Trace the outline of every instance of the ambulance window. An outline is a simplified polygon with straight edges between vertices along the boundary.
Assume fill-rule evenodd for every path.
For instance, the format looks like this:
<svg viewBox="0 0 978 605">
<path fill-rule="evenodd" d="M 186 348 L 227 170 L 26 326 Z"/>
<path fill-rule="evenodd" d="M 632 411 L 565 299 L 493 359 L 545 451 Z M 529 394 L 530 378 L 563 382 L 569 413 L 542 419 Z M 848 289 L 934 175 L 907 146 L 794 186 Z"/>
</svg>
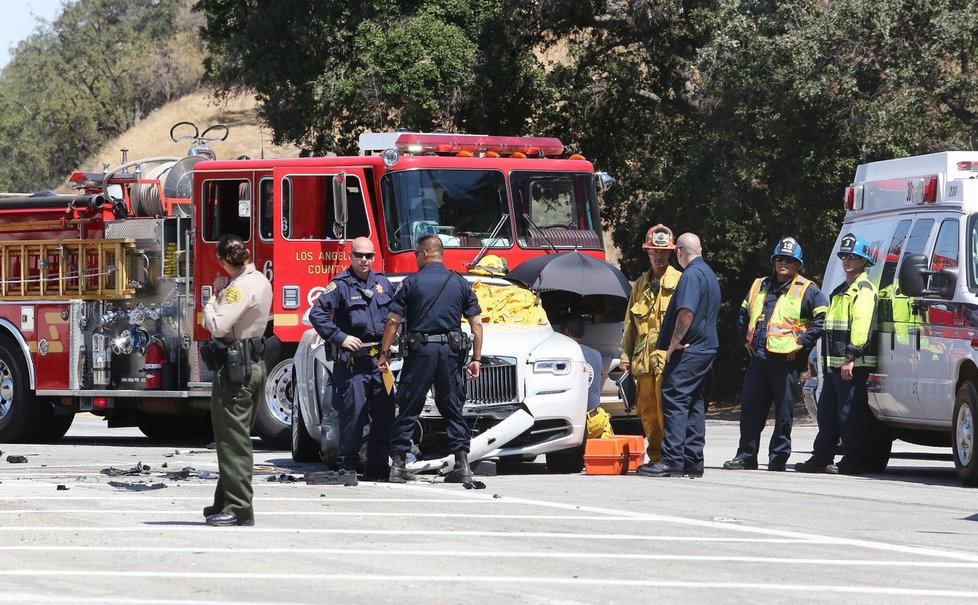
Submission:
<svg viewBox="0 0 978 605">
<path fill-rule="evenodd" d="M 925 253 L 925 249 L 935 222 L 933 219 L 917 220 L 914 225 L 905 250 L 903 255 L 920 255 Z"/>
<path fill-rule="evenodd" d="M 944 268 L 951 267 L 956 267 L 958 264 L 958 223 L 956 219 L 952 219 L 943 221 L 939 231 L 931 261 L 931 270 L 938 271 Z"/>
<path fill-rule="evenodd" d="M 251 221 L 250 212 L 241 212 L 239 203 L 246 188 L 250 187 L 249 181 L 238 179 L 204 181 L 203 187 L 202 221 L 202 236 L 204 241 L 217 242 L 222 235 L 229 234 L 237 235 L 245 241 L 250 241 L 250 225 Z M 250 188 L 246 198 L 250 201 Z"/>
<path fill-rule="evenodd" d="M 271 240 L 273 236 L 273 181 L 269 178 L 265 178 L 260 181 L 259 188 L 259 231 L 261 239 L 266 240 Z"/>
<path fill-rule="evenodd" d="M 901 257 L 905 245 L 912 221 L 908 219 L 900 222 L 897 226 L 885 256 L 879 286 L 879 290 L 881 294 L 890 293 L 889 287 L 893 284 L 896 273 L 897 266 Z"/>
<path fill-rule="evenodd" d="M 343 234 L 335 220 L 332 190 L 332 179 L 334 175 L 290 175 L 283 180 L 282 205 L 282 231 L 284 239 L 295 240 L 320 240 L 339 239 Z M 348 220 L 345 234 L 347 239 L 369 235 L 369 225 L 360 180 L 352 175 L 347 175 Z"/>
</svg>

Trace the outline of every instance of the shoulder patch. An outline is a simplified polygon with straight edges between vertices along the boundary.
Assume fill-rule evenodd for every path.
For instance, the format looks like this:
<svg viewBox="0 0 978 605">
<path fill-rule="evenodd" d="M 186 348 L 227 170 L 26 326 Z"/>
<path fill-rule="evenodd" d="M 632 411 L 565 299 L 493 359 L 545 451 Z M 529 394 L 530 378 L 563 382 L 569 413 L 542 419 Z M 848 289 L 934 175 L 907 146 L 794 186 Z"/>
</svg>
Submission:
<svg viewBox="0 0 978 605">
<path fill-rule="evenodd" d="M 335 282 L 336 281 L 330 281 L 325 288 L 324 293 L 329 293 L 335 290 L 336 290 L 337 286 Z"/>
<path fill-rule="evenodd" d="M 241 292 L 235 287 L 229 287 L 224 292 L 224 302 L 230 304 L 234 304 L 240 302 L 242 298 Z"/>
</svg>

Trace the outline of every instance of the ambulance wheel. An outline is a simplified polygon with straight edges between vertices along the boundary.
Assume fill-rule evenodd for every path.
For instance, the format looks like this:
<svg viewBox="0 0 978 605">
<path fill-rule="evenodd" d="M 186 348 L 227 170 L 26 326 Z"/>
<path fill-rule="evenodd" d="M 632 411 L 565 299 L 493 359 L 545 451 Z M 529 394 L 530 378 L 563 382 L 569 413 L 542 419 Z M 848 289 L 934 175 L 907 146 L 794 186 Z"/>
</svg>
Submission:
<svg viewBox="0 0 978 605">
<path fill-rule="evenodd" d="M 36 437 L 44 420 L 44 408 L 35 401 L 35 395 L 29 387 L 29 377 L 24 359 L 18 347 L 9 338 L 1 338 L 0 343 L 0 442 L 10 443 L 30 441 Z"/>
<path fill-rule="evenodd" d="M 975 451 L 976 439 L 976 421 L 978 421 L 978 391 L 973 381 L 967 381 L 959 389 L 956 397 L 953 415 L 953 456 L 956 470 L 960 479 L 965 486 L 973 486 L 978 485 L 978 456 Z"/>
<path fill-rule="evenodd" d="M 295 405 L 291 417 L 291 452 L 293 461 L 298 462 L 320 462 L 320 456 L 318 443 L 309 434 L 306 428 L 300 405 Z"/>
<path fill-rule="evenodd" d="M 294 396 L 293 373 L 293 352 L 289 352 L 287 356 L 272 367 L 266 378 L 264 400 L 259 406 L 256 416 L 255 427 L 255 432 L 261 439 L 265 445 L 271 449 L 286 449 L 291 447 L 291 431 Z"/>
</svg>

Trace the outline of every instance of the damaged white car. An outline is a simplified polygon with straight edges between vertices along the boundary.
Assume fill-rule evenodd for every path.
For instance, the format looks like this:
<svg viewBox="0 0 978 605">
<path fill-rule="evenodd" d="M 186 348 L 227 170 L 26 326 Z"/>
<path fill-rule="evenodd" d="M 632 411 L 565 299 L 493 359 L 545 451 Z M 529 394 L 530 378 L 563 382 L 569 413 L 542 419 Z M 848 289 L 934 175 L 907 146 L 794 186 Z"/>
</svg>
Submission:
<svg viewBox="0 0 978 605">
<path fill-rule="evenodd" d="M 505 315 L 496 315 L 494 323 L 485 323 L 481 373 L 478 379 L 466 381 L 466 401 L 462 411 L 473 433 L 469 461 L 506 457 L 532 459 L 539 455 L 546 455 L 548 469 L 554 472 L 579 472 L 583 466 L 582 449 L 585 433 L 588 374 L 580 346 L 573 340 L 556 332 L 550 324 L 530 325 L 522 321 L 507 322 Z M 332 387 L 330 381 L 332 361 L 328 361 L 323 341 L 312 328 L 303 335 L 295 355 L 295 394 L 292 418 L 292 457 L 297 462 L 329 461 L 335 457 L 337 422 L 331 403 Z M 455 459 L 444 447 L 444 423 L 429 392 L 415 436 L 416 458 L 407 467 L 416 472 L 448 472 Z M 468 280 L 495 287 L 513 287 L 512 283 L 503 279 L 467 276 Z M 395 361 L 392 366 L 396 373 L 400 364 Z"/>
</svg>

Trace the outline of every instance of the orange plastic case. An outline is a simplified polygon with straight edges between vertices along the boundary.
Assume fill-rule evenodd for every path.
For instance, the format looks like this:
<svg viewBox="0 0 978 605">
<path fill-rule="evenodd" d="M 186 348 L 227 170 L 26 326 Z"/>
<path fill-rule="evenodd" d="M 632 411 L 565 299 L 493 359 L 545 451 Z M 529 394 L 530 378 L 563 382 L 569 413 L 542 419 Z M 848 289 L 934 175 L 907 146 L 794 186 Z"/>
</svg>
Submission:
<svg viewBox="0 0 978 605">
<path fill-rule="evenodd" d="M 617 435 L 615 437 L 627 439 L 629 446 L 629 462 L 628 471 L 636 471 L 640 465 L 644 463 L 646 455 L 646 448 L 645 437 L 641 435 Z"/>
<path fill-rule="evenodd" d="M 628 438 L 615 437 L 606 439 L 588 439 L 585 446 L 584 460 L 586 473 L 590 475 L 617 475 L 627 473 L 629 468 L 630 454 L 629 442 Z"/>
</svg>

